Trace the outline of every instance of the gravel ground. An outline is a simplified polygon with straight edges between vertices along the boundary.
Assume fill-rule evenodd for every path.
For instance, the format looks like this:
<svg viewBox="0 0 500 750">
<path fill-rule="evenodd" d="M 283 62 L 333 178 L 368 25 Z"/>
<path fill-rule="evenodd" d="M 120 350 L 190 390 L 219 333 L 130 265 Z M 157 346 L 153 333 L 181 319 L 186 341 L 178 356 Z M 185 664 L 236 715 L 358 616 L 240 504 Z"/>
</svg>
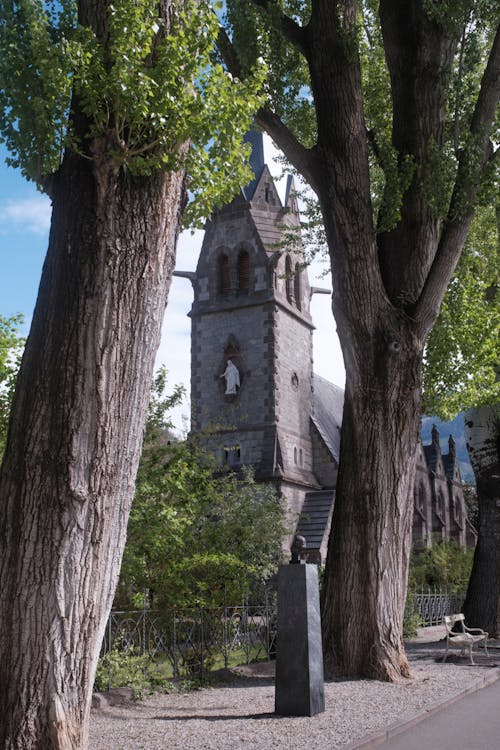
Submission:
<svg viewBox="0 0 500 750">
<path fill-rule="evenodd" d="M 429 629 L 422 633 L 417 641 L 406 645 L 412 668 L 412 678 L 396 684 L 362 680 L 327 682 L 325 686 L 326 711 L 313 717 L 279 717 L 274 715 L 274 687 L 271 664 L 258 665 L 230 675 L 231 683 L 184 694 L 162 694 L 149 697 L 142 701 L 110 706 L 105 700 L 99 709 L 92 709 L 90 750 L 231 750 L 247 747 L 263 750 L 313 747 L 317 750 L 344 748 L 391 724 L 407 721 L 420 712 L 429 710 L 469 687 L 482 683 L 486 677 L 491 678 L 497 662 L 498 652 L 493 652 L 489 659 L 476 657 L 477 666 L 469 666 L 466 659 L 451 656 L 445 664 L 435 661 L 443 655 L 443 644 L 435 641 L 436 633 Z"/>
</svg>

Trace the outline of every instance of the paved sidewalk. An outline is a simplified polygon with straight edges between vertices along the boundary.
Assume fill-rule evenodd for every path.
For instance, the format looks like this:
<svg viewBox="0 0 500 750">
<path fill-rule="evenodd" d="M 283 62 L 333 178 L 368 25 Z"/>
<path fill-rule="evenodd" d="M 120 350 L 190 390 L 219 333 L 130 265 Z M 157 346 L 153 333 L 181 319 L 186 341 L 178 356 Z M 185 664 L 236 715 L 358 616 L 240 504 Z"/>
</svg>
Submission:
<svg viewBox="0 0 500 750">
<path fill-rule="evenodd" d="M 475 649 L 474 654 L 475 665 L 485 667 L 484 678 L 473 685 L 468 686 L 463 692 L 436 704 L 433 708 L 417 714 L 409 720 L 382 729 L 378 732 L 348 746 L 345 750 L 370 750 L 377 747 L 384 750 L 455 750 L 459 747 L 465 750 L 497 750 L 500 746 L 500 644 L 498 640 L 489 642 L 489 657 L 485 656 L 483 649 Z M 441 661 L 444 650 L 441 627 L 420 629 L 418 638 L 405 644 L 410 661 L 423 660 Z M 450 651 L 447 661 L 465 664 L 465 658 L 457 655 L 458 651 Z"/>
<path fill-rule="evenodd" d="M 424 718 L 418 716 L 409 728 L 405 729 L 394 727 L 364 743 L 360 743 L 357 747 L 366 749 L 378 747 L 382 750 L 437 750 L 455 750 L 460 747 L 466 750 L 495 750 L 500 747 L 500 681 L 498 680 L 489 686 L 468 695 L 432 713 Z M 391 735 L 386 739 L 385 734 Z"/>
</svg>

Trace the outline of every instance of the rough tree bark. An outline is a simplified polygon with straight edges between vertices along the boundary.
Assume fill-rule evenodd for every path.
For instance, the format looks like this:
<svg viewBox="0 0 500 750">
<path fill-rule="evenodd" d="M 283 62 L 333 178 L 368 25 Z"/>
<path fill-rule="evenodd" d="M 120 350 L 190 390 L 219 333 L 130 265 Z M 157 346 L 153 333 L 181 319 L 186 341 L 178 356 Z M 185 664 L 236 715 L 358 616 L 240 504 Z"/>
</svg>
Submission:
<svg viewBox="0 0 500 750">
<path fill-rule="evenodd" d="M 468 625 L 484 628 L 492 637 L 498 637 L 500 633 L 500 404 L 495 404 L 468 410 L 465 417 L 467 445 L 476 480 L 479 515 L 478 542 L 475 550 L 473 566 L 463 607 Z"/>
<path fill-rule="evenodd" d="M 111 154 L 117 145 L 102 139 L 87 144 L 93 160 L 69 153 L 49 184 L 53 210 L 48 252 L 13 404 L 8 439 L 0 476 L 0 715 L 0 746 L 6 750 L 77 750 L 88 746 L 88 722 L 95 667 L 120 568 L 154 364 L 175 257 L 175 251 L 186 194 L 184 171 L 135 178 L 117 165 Z M 97 18 L 99 3 L 80 3 L 81 19 L 102 32 L 103 19 Z M 84 142 L 87 126 L 74 101 L 75 125 Z"/>
<path fill-rule="evenodd" d="M 425 150 L 431 133 L 439 143 L 443 130 L 445 89 L 436 72 L 452 59 L 454 41 L 444 34 L 436 45 L 437 31 L 422 12 L 413 14 L 412 23 L 423 27 L 418 46 L 406 51 L 411 22 L 391 3 L 381 3 L 381 9 L 389 69 L 392 75 L 395 110 L 393 139 L 400 153 L 413 154 L 418 170 L 404 200 L 402 220 L 391 234 L 374 235 L 368 166 L 368 146 L 362 106 L 359 62 L 350 52 L 349 32 L 330 22 L 328 37 L 324 30 L 330 14 L 327 5 L 319 2 L 309 27 L 311 53 L 309 58 L 319 126 L 318 149 L 323 155 L 326 189 L 319 193 L 330 250 L 334 291 L 333 307 L 346 365 L 347 381 L 339 475 L 323 594 L 323 632 L 327 670 L 391 680 L 410 674 L 402 642 L 402 628 L 412 516 L 411 498 L 421 409 L 421 362 L 427 326 L 409 313 L 409 306 L 419 298 L 438 235 L 438 218 L 424 207 L 417 187 L 425 169 Z M 419 110 L 422 127 L 402 116 Z M 422 75 L 429 57 L 435 59 L 435 71 Z M 419 87 L 408 87 L 412 75 L 419 78 Z M 334 65 L 328 63 L 328 50 L 333 51 Z M 413 56 L 410 71 L 407 64 L 407 55 Z M 354 2 L 345 13 L 355 13 Z"/>
<path fill-rule="evenodd" d="M 0 747 L 19 750 L 86 748 L 87 719 L 96 663 L 119 572 L 155 358 L 174 261 L 184 193 L 182 173 L 135 179 L 122 173 L 109 175 L 104 185 L 89 163 L 74 156 L 67 158 L 55 181 L 51 235 L 35 312 L 14 400 L 8 442 L 0 476 L 0 541 L 0 610 L 2 614 L 0 665 Z"/>
<path fill-rule="evenodd" d="M 357 1 L 312 0 L 310 20 L 303 28 L 286 16 L 281 19 L 281 34 L 303 54 L 309 65 L 318 132 L 315 147 L 306 149 L 271 110 L 261 109 L 258 120 L 314 189 L 320 201 L 331 261 L 334 314 L 344 356 L 347 379 L 339 475 L 322 599 L 323 630 L 326 664 L 342 674 L 390 680 L 409 674 L 402 638 L 402 629 L 410 543 L 415 455 L 421 415 L 421 364 L 423 349 L 470 226 L 479 177 L 489 154 L 488 134 L 499 97 L 499 36 L 495 41 L 470 129 L 481 153 L 472 171 L 464 153 L 459 159 L 456 187 L 444 222 L 426 200 L 423 185 L 433 181 L 430 149 L 443 145 L 448 75 L 456 44 L 453 34 L 428 16 L 421 1 L 381 0 L 380 16 L 393 99 L 393 146 L 400 159 L 409 158 L 414 167 L 412 182 L 403 194 L 400 219 L 393 230 L 375 233 L 370 192 L 368 142 L 363 107 L 360 64 L 357 49 Z M 273 6 L 265 0 L 253 0 L 257 6 Z"/>
</svg>

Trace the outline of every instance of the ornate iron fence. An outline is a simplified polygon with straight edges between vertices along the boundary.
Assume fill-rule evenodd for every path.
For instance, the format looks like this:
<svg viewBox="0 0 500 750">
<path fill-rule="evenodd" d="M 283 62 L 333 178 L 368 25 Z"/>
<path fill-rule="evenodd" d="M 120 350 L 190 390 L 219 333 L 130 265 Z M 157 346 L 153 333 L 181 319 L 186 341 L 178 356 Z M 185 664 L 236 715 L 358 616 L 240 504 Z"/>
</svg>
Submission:
<svg viewBox="0 0 500 750">
<path fill-rule="evenodd" d="M 276 633 L 276 612 L 274 607 L 268 604 L 261 607 L 247 605 L 214 609 L 199 608 L 179 611 L 112 611 L 101 649 L 101 656 L 113 650 L 138 656 L 147 655 L 151 660 L 166 659 L 171 665 L 173 677 L 189 674 L 201 676 L 216 666 L 227 668 L 230 663 L 247 663 L 261 659 L 270 659 L 275 651 Z"/>
<path fill-rule="evenodd" d="M 425 592 L 416 592 L 407 596 L 413 596 L 414 604 L 414 611 L 419 615 L 422 626 L 428 627 L 442 624 L 444 616 L 450 614 L 457 613 L 461 611 L 465 597 L 465 592 L 459 592 L 451 593 L 444 591 L 434 591 L 430 590 Z"/>
<path fill-rule="evenodd" d="M 183 675 L 194 675 L 201 677 L 214 668 L 273 658 L 276 645 L 276 607 L 268 603 L 261 607 L 246 605 L 214 609 L 196 608 L 185 610 L 156 611 L 147 609 L 135 611 L 112 611 L 107 626 L 101 650 L 101 656 L 113 650 L 136 656 L 147 656 L 154 661 L 161 659 L 170 662 L 173 678 Z M 409 593 L 413 598 L 414 611 L 419 615 L 422 626 L 442 625 L 444 615 L 461 611 L 464 595 L 438 591 Z"/>
</svg>

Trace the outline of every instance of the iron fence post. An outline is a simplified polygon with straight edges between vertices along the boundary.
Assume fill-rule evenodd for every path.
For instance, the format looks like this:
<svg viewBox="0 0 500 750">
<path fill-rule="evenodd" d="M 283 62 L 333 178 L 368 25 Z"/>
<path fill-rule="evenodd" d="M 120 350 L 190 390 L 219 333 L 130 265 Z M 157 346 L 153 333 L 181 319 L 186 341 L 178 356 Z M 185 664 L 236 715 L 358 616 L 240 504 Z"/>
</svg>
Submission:
<svg viewBox="0 0 500 750">
<path fill-rule="evenodd" d="M 172 630 L 173 641 L 172 645 L 173 659 L 173 673 L 174 679 L 178 678 L 179 674 L 178 667 L 177 655 L 176 630 L 176 611 L 172 610 L 173 625 Z"/>
<path fill-rule="evenodd" d="M 224 606 L 223 634 L 223 643 L 224 659 L 224 663 L 225 669 L 228 669 L 229 661 L 229 651 L 230 647 L 229 638 L 228 608 Z"/>
<path fill-rule="evenodd" d="M 204 682 L 203 678 L 204 674 L 204 614 L 204 609 L 202 606 L 200 609 L 200 683 L 202 686 Z"/>
</svg>

